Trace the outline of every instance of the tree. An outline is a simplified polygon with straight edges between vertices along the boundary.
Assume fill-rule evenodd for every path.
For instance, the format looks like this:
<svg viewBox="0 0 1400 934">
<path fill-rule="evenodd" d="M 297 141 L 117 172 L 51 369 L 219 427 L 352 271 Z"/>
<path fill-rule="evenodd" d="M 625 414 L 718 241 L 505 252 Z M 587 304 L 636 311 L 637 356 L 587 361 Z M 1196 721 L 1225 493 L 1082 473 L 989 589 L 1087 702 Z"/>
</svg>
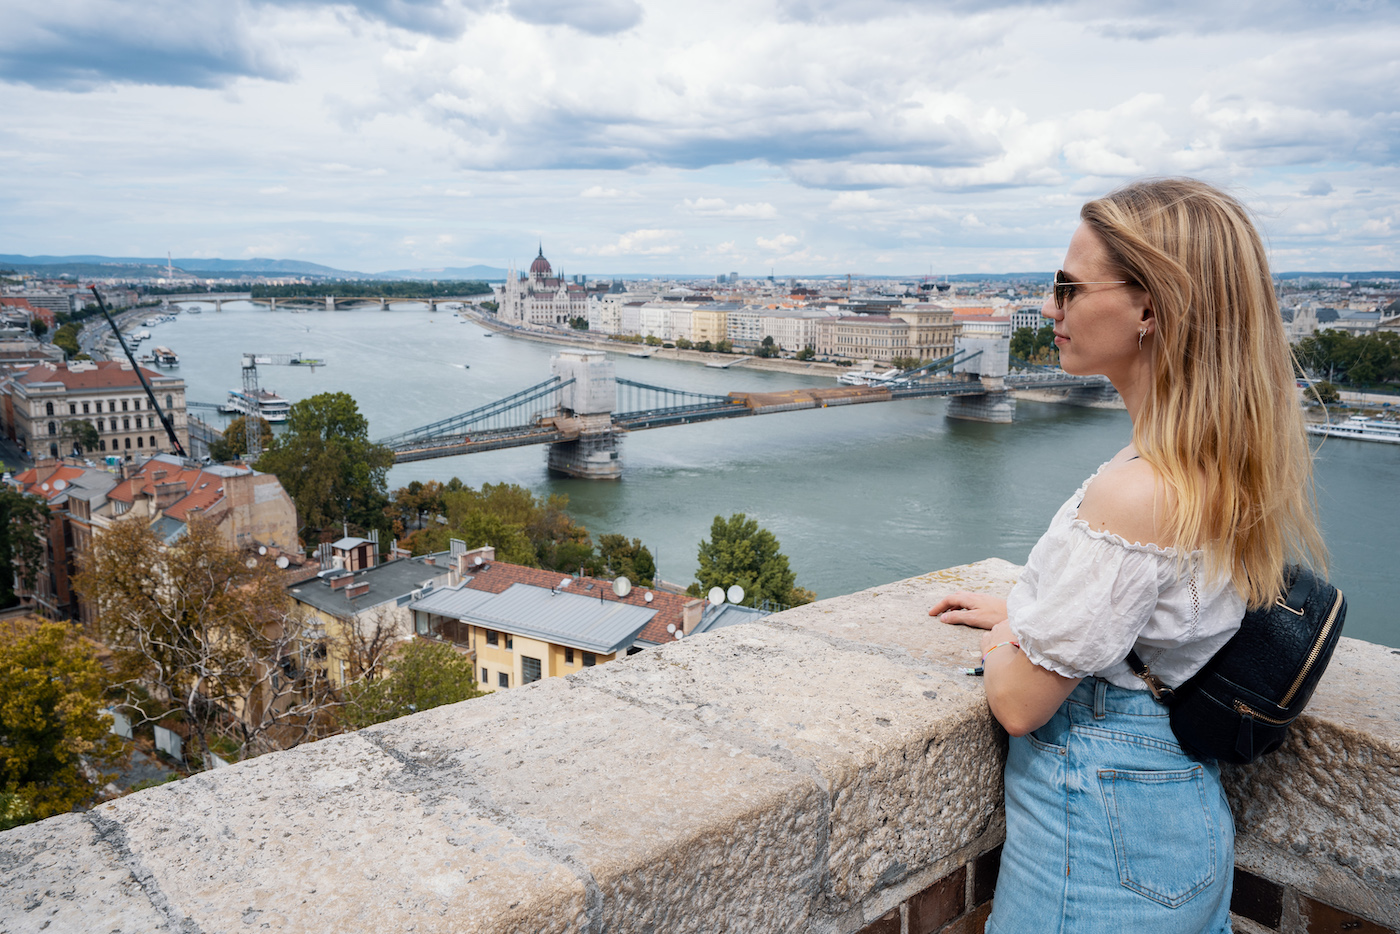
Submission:
<svg viewBox="0 0 1400 934">
<path fill-rule="evenodd" d="M 773 337 L 770 335 L 764 337 L 762 342 L 755 351 L 755 356 L 763 358 L 779 357 L 779 352 L 776 346 Z"/>
<path fill-rule="evenodd" d="M 100 434 L 92 423 L 82 419 L 71 419 L 63 424 L 63 437 L 72 443 L 73 449 L 78 453 L 95 451 L 99 448 Z"/>
<path fill-rule="evenodd" d="M 248 422 L 251 417 L 257 421 L 262 450 L 271 446 L 273 434 L 270 422 L 258 416 L 243 416 L 232 420 L 222 433 L 222 437 L 210 443 L 209 454 L 212 460 L 222 462 L 235 460 L 243 456 L 248 451 Z"/>
<path fill-rule="evenodd" d="M 645 587 L 653 586 L 656 570 L 653 554 L 637 539 L 628 540 L 626 536 L 618 534 L 605 534 L 599 537 L 598 548 L 601 561 L 609 576 L 625 576 L 635 584 Z"/>
<path fill-rule="evenodd" d="M 80 559 L 75 587 L 95 609 L 97 633 L 112 652 L 120 709 L 130 712 L 133 723 L 183 724 L 196 751 L 206 763 L 212 742 L 228 743 L 242 756 L 293 745 L 324 733 L 326 711 L 336 705 L 326 682 L 307 669 L 306 660 L 316 647 L 311 634 L 294 612 L 276 569 L 224 544 L 213 523 L 193 515 L 182 538 L 167 546 L 140 518 L 120 521 L 98 535 Z"/>
<path fill-rule="evenodd" d="M 35 337 L 41 340 L 48 331 L 48 325 L 46 321 L 37 317 L 31 320 L 30 328 Z"/>
<path fill-rule="evenodd" d="M 395 459 L 392 450 L 368 440 L 368 421 L 360 414 L 353 398 L 344 392 L 318 394 L 290 406 L 286 432 L 276 439 L 259 460 L 256 468 L 276 475 L 293 500 L 304 529 L 317 533 L 348 521 L 360 527 L 389 529 L 383 510 L 387 503 L 386 476 Z"/>
<path fill-rule="evenodd" d="M 82 351 L 78 343 L 79 325 L 72 323 L 61 326 L 55 333 L 52 343 L 64 350 L 68 357 L 73 357 Z"/>
<path fill-rule="evenodd" d="M 1009 349 L 1011 354 L 1033 364 L 1050 365 L 1058 365 L 1058 350 L 1054 345 L 1053 325 L 1048 323 L 1038 329 L 1028 327 L 1018 328 L 1012 336 Z"/>
<path fill-rule="evenodd" d="M 1325 405 L 1339 403 L 1341 399 L 1338 389 L 1333 383 L 1324 381 L 1315 383 L 1313 387 L 1318 400 Z"/>
<path fill-rule="evenodd" d="M 44 556 L 45 542 L 40 536 L 44 534 L 51 514 L 44 501 L 6 486 L 0 486 L 0 608 L 14 605 L 19 602 L 14 587 L 17 578 L 25 590 L 32 590 Z"/>
<path fill-rule="evenodd" d="M 796 353 L 796 359 L 800 361 L 809 361 L 814 359 L 816 355 L 814 348 L 808 344 Z"/>
<path fill-rule="evenodd" d="M 111 763 L 122 749 L 110 732 L 111 716 L 99 712 L 109 677 L 95 657 L 94 647 L 78 638 L 71 626 L 60 623 L 0 623 L 0 829 L 66 812 L 92 798 L 96 788 L 85 774 L 84 759 L 96 767 Z"/>
<path fill-rule="evenodd" d="M 347 689 L 345 706 L 341 709 L 341 719 L 349 729 L 358 729 L 418 712 L 480 696 L 484 693 L 477 682 L 475 667 L 469 658 L 446 643 L 415 639 L 406 643 L 387 663 L 388 675 L 373 681 L 362 681 Z"/>
<path fill-rule="evenodd" d="M 693 346 L 692 342 L 686 338 L 682 337 L 676 339 L 675 344 L 678 349 L 688 350 L 692 348 Z"/>
<path fill-rule="evenodd" d="M 726 520 L 717 515 L 712 524 L 710 540 L 701 540 L 698 553 L 698 586 L 692 585 L 692 592 L 700 595 L 717 586 L 726 590 L 736 583 L 745 590 L 744 605 L 757 606 L 766 600 L 790 606 L 810 602 L 814 597 L 809 591 L 796 587 L 795 577 L 775 535 L 741 512 Z"/>
</svg>

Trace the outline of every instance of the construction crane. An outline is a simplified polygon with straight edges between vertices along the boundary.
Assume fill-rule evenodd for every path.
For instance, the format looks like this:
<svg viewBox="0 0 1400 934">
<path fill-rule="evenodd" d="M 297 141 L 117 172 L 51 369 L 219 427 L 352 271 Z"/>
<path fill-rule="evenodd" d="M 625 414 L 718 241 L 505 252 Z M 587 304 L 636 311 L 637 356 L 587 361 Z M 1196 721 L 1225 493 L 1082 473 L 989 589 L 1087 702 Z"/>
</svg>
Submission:
<svg viewBox="0 0 1400 934">
<path fill-rule="evenodd" d="M 156 413 L 171 443 L 173 451 L 182 458 L 188 456 L 180 442 L 168 412 L 158 406 L 155 394 L 144 372 L 138 363 L 95 285 L 91 285 L 90 289 L 97 301 L 99 309 L 116 336 L 149 401 L 149 405 Z"/>
<path fill-rule="evenodd" d="M 249 464 L 254 463 L 262 454 L 260 425 L 249 422 L 251 418 L 261 419 L 261 394 L 257 370 L 258 365 L 309 366 L 314 373 L 315 366 L 325 366 L 325 360 L 306 357 L 301 354 L 277 354 L 243 353 L 242 358 L 242 393 L 245 405 L 250 410 L 245 418 L 244 429 L 246 450 L 245 457 Z"/>
</svg>

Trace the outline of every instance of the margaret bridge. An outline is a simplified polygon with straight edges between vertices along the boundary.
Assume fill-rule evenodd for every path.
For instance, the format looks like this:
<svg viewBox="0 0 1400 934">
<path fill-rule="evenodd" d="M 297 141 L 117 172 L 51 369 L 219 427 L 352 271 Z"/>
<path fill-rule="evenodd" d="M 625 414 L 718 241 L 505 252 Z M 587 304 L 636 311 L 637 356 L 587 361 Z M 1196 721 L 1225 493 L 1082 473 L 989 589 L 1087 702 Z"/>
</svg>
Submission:
<svg viewBox="0 0 1400 934">
<path fill-rule="evenodd" d="M 1070 401 L 1086 403 L 1112 397 L 1112 387 L 1101 377 L 1075 377 L 1044 367 L 1009 372 L 1008 339 L 994 338 L 965 341 L 960 338 L 954 354 L 902 375 L 898 380 L 875 385 L 796 389 L 778 392 L 736 392 L 721 396 L 662 387 L 617 377 L 612 363 L 602 351 L 564 351 L 551 359 L 552 375 L 544 381 L 478 408 L 378 441 L 393 450 L 398 463 L 537 444 L 549 444 L 548 468 L 562 474 L 591 479 L 614 479 L 621 475 L 619 440 L 627 432 L 715 420 L 839 406 L 942 396 L 951 398 L 948 417 L 1010 423 L 1014 412 L 1013 391 L 1025 389 L 1068 389 Z"/>
</svg>

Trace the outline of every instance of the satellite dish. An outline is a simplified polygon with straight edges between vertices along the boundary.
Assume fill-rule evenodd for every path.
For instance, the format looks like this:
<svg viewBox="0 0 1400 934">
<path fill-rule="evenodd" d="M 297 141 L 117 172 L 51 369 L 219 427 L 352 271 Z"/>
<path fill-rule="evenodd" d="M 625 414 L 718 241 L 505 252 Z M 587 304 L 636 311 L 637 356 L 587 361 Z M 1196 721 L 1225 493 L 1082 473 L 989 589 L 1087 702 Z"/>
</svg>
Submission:
<svg viewBox="0 0 1400 934">
<path fill-rule="evenodd" d="M 483 559 L 481 555 L 476 555 L 473 562 L 475 566 L 479 566 L 483 564 Z"/>
<path fill-rule="evenodd" d="M 257 566 L 257 559 L 250 556 L 245 563 L 246 567 L 251 569 Z"/>
<path fill-rule="evenodd" d="M 644 601 L 647 603 L 651 603 L 653 600 L 653 593 L 649 591 L 644 594 Z"/>
<path fill-rule="evenodd" d="M 43 481 L 40 485 L 42 490 L 47 490 L 50 488 L 48 483 Z"/>
<path fill-rule="evenodd" d="M 57 479 L 59 480 L 55 480 L 53 486 L 55 490 L 60 491 L 64 489 L 68 485 L 66 481 L 62 479 Z"/>
<path fill-rule="evenodd" d="M 676 632 L 676 628 L 675 624 L 668 624 L 667 629 L 668 633 L 674 634 Z"/>
<path fill-rule="evenodd" d="M 279 557 L 276 562 L 277 567 L 280 569 L 286 569 L 289 565 L 289 559 L 285 555 Z"/>
<path fill-rule="evenodd" d="M 730 586 L 727 591 L 727 595 L 728 601 L 734 604 L 739 604 L 743 601 L 745 594 L 744 589 L 739 585 L 735 584 Z"/>
<path fill-rule="evenodd" d="M 631 592 L 632 586 L 630 580 L 624 576 L 619 576 L 613 583 L 612 588 L 614 593 L 620 598 L 624 598 Z"/>
<path fill-rule="evenodd" d="M 266 546 L 260 546 L 258 550 L 258 555 L 267 555 L 267 550 Z"/>
<path fill-rule="evenodd" d="M 681 640 L 684 636 L 684 630 L 677 630 L 674 636 L 676 640 Z"/>
<path fill-rule="evenodd" d="M 707 593 L 708 602 L 717 606 L 725 603 L 725 594 L 722 588 L 717 586 L 711 588 Z"/>
</svg>

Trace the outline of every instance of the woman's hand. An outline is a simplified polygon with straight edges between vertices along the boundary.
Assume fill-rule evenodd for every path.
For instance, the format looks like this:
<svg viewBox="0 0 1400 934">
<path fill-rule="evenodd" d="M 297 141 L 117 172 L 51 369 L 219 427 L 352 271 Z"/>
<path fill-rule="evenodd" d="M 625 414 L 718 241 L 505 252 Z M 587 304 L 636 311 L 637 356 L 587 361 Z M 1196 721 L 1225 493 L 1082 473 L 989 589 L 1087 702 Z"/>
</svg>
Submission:
<svg viewBox="0 0 1400 934">
<path fill-rule="evenodd" d="M 962 625 L 988 630 L 1007 619 L 1007 606 L 1005 598 L 989 594 L 965 591 L 959 591 L 944 597 L 930 609 L 929 615 L 939 617 L 943 623 Z"/>
<path fill-rule="evenodd" d="M 992 647 L 1002 643 L 1018 644 L 1015 636 L 1010 627 L 1009 620 L 1003 620 L 984 633 L 981 639 L 981 651 L 985 659 L 986 654 Z"/>
</svg>

